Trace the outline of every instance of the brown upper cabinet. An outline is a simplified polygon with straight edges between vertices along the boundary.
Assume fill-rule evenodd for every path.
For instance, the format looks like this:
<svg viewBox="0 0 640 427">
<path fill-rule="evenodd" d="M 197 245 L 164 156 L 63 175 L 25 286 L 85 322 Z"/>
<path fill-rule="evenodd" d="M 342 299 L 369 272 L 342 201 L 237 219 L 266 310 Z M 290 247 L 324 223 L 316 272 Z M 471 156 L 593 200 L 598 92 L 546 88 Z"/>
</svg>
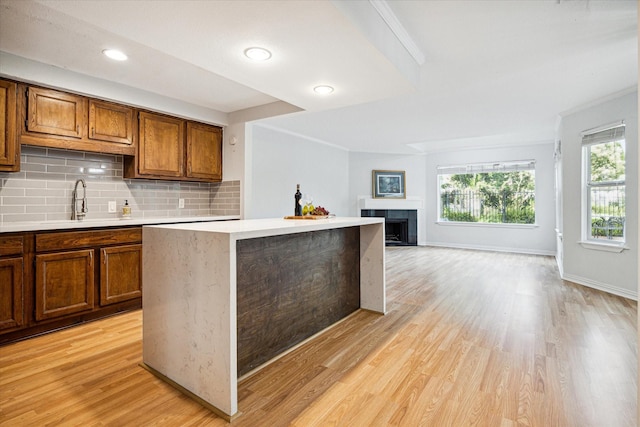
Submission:
<svg viewBox="0 0 640 427">
<path fill-rule="evenodd" d="M 222 182 L 222 128 L 166 115 L 136 109 L 130 106 L 105 101 L 51 89 L 0 80 L 0 111 L 3 115 L 3 138 L 0 142 L 0 171 L 19 171 L 20 144 L 123 155 L 124 170 L 123 177 L 187 181 Z"/>
<path fill-rule="evenodd" d="M 187 122 L 187 176 L 191 178 L 198 178 L 215 181 L 222 181 L 222 129 L 217 127 L 205 125 L 197 123 Z"/>
<path fill-rule="evenodd" d="M 27 121 L 26 125 L 28 131 L 76 138 L 82 138 L 82 131 L 85 125 L 84 120 L 86 108 L 86 101 L 83 97 L 56 91 L 41 88 L 31 87 L 27 91 L 28 96 L 27 111 Z"/>
<path fill-rule="evenodd" d="M 32 86 L 19 85 L 19 92 L 24 103 L 19 107 L 24 119 L 19 142 L 25 144 L 66 149 L 126 155 L 135 155 L 134 138 L 133 107 L 102 101 L 64 92 Z"/>
<path fill-rule="evenodd" d="M 158 114 L 143 112 L 139 112 L 139 131 L 137 157 L 124 159 L 124 178 L 145 178 L 174 180 L 218 182 L 222 180 L 222 129 L 218 127 L 184 120 Z"/>
<path fill-rule="evenodd" d="M 139 117 L 139 139 L 138 162 L 138 174 L 143 175 L 170 177 L 182 177 L 184 173 L 184 120 L 156 114 L 140 112 Z"/>
<path fill-rule="evenodd" d="M 89 104 L 89 139 L 118 143 L 129 145 L 133 144 L 133 130 L 132 126 L 133 118 L 133 112 L 132 108 L 126 106 L 90 99 Z"/>
<path fill-rule="evenodd" d="M 20 167 L 20 147 L 17 140 L 16 119 L 16 98 L 17 84 L 10 81 L 0 80 L 0 171 L 8 172 L 19 171 Z"/>
</svg>

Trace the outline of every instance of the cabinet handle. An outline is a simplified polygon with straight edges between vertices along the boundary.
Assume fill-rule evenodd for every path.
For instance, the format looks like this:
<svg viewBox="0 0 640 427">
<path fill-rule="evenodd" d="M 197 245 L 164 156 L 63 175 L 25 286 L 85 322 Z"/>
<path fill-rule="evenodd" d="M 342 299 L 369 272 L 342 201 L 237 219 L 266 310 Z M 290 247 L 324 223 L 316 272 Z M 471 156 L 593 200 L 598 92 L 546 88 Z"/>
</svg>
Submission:
<svg viewBox="0 0 640 427">
<path fill-rule="evenodd" d="M 80 127 L 81 126 L 77 125 L 77 133 L 80 134 Z"/>
<path fill-rule="evenodd" d="M 91 136 L 94 137 L 95 135 L 95 129 L 93 126 L 91 129 Z"/>
</svg>

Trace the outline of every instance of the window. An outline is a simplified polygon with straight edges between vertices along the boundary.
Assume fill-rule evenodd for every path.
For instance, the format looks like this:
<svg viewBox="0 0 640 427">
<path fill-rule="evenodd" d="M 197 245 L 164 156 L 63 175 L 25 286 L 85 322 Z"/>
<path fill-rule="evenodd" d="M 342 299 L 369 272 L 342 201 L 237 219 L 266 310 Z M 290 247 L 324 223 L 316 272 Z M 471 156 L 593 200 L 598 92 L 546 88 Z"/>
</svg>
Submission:
<svg viewBox="0 0 640 427">
<path fill-rule="evenodd" d="M 440 198 L 439 221 L 446 221 L 514 224 L 535 224 L 535 161 L 516 161 L 485 164 L 473 164 L 457 166 L 444 166 L 438 167 L 438 181 Z"/>
<path fill-rule="evenodd" d="M 586 240 L 614 243 L 624 243 L 625 237 L 625 127 L 623 123 L 583 133 L 582 144 L 583 148 L 584 188 L 584 224 L 583 229 Z"/>
</svg>

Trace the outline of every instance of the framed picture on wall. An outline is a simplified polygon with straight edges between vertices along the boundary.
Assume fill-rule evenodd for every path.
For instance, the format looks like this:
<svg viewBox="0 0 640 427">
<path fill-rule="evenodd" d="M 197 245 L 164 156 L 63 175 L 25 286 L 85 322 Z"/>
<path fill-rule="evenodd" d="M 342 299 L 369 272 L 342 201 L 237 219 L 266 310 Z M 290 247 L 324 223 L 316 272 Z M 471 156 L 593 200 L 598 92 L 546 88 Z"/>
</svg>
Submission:
<svg viewBox="0 0 640 427">
<path fill-rule="evenodd" d="M 405 175 L 405 171 L 372 170 L 372 178 L 373 198 L 406 198 Z"/>
</svg>

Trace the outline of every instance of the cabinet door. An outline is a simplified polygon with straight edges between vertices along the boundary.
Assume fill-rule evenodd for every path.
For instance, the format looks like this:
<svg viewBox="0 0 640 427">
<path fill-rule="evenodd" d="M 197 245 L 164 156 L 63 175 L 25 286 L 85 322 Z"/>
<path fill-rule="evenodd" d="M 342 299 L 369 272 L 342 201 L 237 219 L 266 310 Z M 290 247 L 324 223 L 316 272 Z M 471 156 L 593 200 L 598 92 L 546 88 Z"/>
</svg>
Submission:
<svg viewBox="0 0 640 427">
<path fill-rule="evenodd" d="M 83 119 L 86 113 L 86 100 L 82 97 L 66 93 L 41 88 L 29 87 L 28 91 L 27 122 L 27 131 L 36 132 L 69 137 L 81 138 L 83 129 L 85 125 Z"/>
<path fill-rule="evenodd" d="M 188 122 L 187 125 L 187 177 L 208 179 L 222 181 L 222 129 L 212 126 Z"/>
<path fill-rule="evenodd" d="M 17 85 L 11 82 L 0 80 L 0 171 L 15 171 L 19 170 L 19 147 L 16 136 L 16 95 Z"/>
<path fill-rule="evenodd" d="M 132 128 L 133 114 L 133 109 L 129 107 L 96 100 L 89 100 L 89 139 L 126 144 L 130 145 L 133 141 L 133 132 Z"/>
<path fill-rule="evenodd" d="M 141 112 L 139 118 L 139 145 L 138 158 L 139 174 L 146 175 L 177 177 L 184 176 L 184 121 L 179 119 L 149 113 Z"/>
<path fill-rule="evenodd" d="M 42 320 L 93 309 L 94 303 L 94 272 L 93 249 L 46 254 L 36 255 L 35 299 L 36 305 L 36 320 Z"/>
<path fill-rule="evenodd" d="M 141 276 L 142 244 L 131 245 L 103 248 L 101 249 L 100 298 L 100 305 L 106 305 L 141 297 L 141 289 L 142 285 Z"/>
<path fill-rule="evenodd" d="M 23 324 L 23 257 L 18 258 L 0 259 L 0 330 L 18 327 Z"/>
</svg>

